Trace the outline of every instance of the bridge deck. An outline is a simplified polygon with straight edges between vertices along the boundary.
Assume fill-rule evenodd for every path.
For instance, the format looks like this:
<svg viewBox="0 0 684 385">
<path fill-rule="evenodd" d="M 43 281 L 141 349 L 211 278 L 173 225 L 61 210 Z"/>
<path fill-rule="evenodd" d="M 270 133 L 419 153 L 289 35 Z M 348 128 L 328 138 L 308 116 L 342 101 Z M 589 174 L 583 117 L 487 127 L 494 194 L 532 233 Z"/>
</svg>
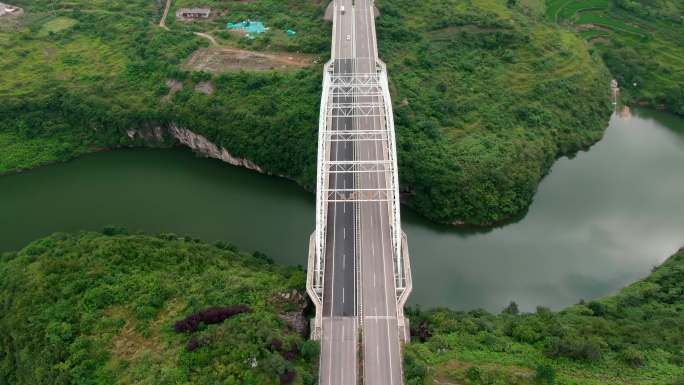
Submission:
<svg viewBox="0 0 684 385">
<path fill-rule="evenodd" d="M 319 194 L 324 196 L 325 234 L 321 347 L 320 385 L 357 385 L 359 381 L 358 367 L 363 367 L 363 383 L 369 385 L 403 385 L 395 273 L 396 231 L 392 209 L 396 199 L 395 188 L 394 150 L 388 130 L 393 129 L 386 120 L 386 99 L 378 75 L 378 61 L 372 0 L 339 0 L 335 0 L 332 73 L 332 84 L 328 94 L 326 122 L 325 167 L 327 177 Z M 363 364 L 359 364 L 359 341 L 361 345 Z"/>
</svg>

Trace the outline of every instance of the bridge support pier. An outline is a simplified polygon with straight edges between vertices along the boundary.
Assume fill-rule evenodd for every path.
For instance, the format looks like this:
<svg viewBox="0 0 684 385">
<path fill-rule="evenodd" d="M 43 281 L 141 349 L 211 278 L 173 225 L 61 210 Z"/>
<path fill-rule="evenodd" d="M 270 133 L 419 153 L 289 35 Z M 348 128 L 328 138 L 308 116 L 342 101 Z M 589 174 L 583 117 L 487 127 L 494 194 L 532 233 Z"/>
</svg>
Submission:
<svg viewBox="0 0 684 385">
<path fill-rule="evenodd" d="M 403 267 L 404 282 L 405 286 L 398 297 L 397 302 L 398 324 L 400 340 L 404 343 L 409 343 L 411 338 L 410 331 L 410 323 L 408 318 L 404 314 L 404 307 L 412 290 L 412 281 L 410 261 L 407 238 L 406 234 L 402 230 L 402 241 L 401 248 Z"/>
</svg>

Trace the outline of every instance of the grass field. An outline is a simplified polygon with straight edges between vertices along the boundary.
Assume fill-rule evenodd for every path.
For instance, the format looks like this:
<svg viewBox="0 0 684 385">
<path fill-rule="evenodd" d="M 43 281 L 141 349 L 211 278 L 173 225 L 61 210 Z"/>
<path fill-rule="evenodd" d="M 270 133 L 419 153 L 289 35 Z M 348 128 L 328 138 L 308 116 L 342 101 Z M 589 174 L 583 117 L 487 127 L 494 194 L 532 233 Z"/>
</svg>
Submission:
<svg viewBox="0 0 684 385">
<path fill-rule="evenodd" d="M 64 30 L 68 29 L 74 26 L 78 21 L 71 18 L 65 17 L 56 17 L 46 21 L 42 26 L 37 35 L 40 37 L 45 37 L 52 33 L 57 33 Z"/>
<path fill-rule="evenodd" d="M 628 33 L 643 37 L 647 37 L 647 32 L 639 28 L 631 26 L 623 22 L 599 13 L 589 12 L 582 11 L 578 16 L 577 21 L 577 25 L 592 24 L 610 29 L 616 33 Z"/>
<path fill-rule="evenodd" d="M 546 16 L 557 22 L 561 22 L 569 19 L 575 16 L 576 13 L 580 11 L 595 10 L 600 10 L 609 9 L 612 0 L 587 0 L 583 1 L 579 0 L 548 0 L 546 3 Z"/>
</svg>

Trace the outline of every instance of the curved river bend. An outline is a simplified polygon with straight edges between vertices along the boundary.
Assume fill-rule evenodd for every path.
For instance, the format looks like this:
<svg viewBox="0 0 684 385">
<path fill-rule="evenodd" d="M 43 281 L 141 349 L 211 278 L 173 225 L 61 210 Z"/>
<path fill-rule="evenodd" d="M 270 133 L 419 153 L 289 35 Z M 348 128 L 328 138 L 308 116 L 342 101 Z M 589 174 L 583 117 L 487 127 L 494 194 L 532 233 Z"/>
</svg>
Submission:
<svg viewBox="0 0 684 385">
<path fill-rule="evenodd" d="M 517 223 L 485 232 L 475 233 L 430 223 L 404 208 L 403 215 L 404 229 L 408 235 L 415 286 L 410 302 L 426 307 L 443 305 L 459 309 L 484 308 L 496 312 L 515 299 L 525 311 L 541 305 L 557 308 L 607 294 L 642 276 L 684 244 L 684 119 L 651 111 L 639 111 L 630 120 L 614 116 L 603 140 L 574 159 L 560 159 L 542 183 L 527 216 Z M 190 151 L 141 149 L 94 154 L 69 162 L 0 178 L 0 252 L 21 248 L 30 241 L 53 232 L 103 228 L 110 223 L 148 232 L 173 232 L 210 240 L 229 240 L 245 250 L 262 250 L 280 263 L 305 265 L 309 235 L 314 227 L 314 197 L 287 180 L 260 175 L 213 160 L 195 157 Z"/>
</svg>

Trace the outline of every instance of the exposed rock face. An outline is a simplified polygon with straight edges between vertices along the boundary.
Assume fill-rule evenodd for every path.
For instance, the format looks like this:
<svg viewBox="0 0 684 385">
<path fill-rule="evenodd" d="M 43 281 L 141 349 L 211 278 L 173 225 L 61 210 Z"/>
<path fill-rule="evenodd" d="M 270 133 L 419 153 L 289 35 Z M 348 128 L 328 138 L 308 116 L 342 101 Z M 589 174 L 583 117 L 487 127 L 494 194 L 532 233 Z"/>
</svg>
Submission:
<svg viewBox="0 0 684 385">
<path fill-rule="evenodd" d="M 213 143 L 203 136 L 195 133 L 188 129 L 182 128 L 172 123 L 168 129 L 169 134 L 181 143 L 199 153 L 209 157 L 218 159 L 235 166 L 239 166 L 262 173 L 264 173 L 263 169 L 253 162 L 247 159 L 233 157 L 225 148 L 220 147 Z"/>
<path fill-rule="evenodd" d="M 304 310 L 307 305 L 307 298 L 302 293 L 295 289 L 290 292 L 280 293 L 275 300 L 275 306 L 280 308 L 278 317 L 288 324 L 292 329 L 302 336 L 306 337 L 308 335 L 309 327 L 309 322 L 304 314 Z"/>
<path fill-rule="evenodd" d="M 141 138 L 147 143 L 164 143 L 164 131 L 161 127 L 158 126 L 148 129 L 141 130 L 137 129 L 130 129 L 126 130 L 127 136 L 131 139 L 135 139 L 136 136 Z"/>
<path fill-rule="evenodd" d="M 304 337 L 308 336 L 308 332 L 309 322 L 302 312 L 290 312 L 292 313 L 279 314 L 278 316 L 300 335 Z"/>
</svg>

